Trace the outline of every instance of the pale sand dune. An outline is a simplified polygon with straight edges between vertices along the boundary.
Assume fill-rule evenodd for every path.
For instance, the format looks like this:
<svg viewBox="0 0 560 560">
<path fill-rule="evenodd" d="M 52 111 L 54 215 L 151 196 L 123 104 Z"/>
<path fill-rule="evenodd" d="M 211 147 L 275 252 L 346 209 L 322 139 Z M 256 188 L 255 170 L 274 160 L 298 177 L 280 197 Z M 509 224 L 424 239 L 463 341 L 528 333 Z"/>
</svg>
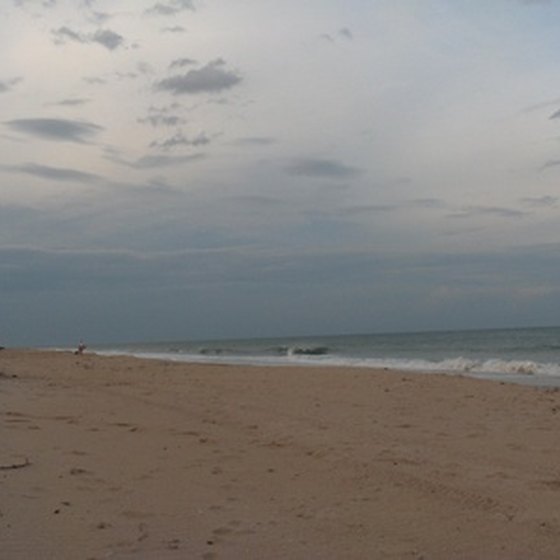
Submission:
<svg viewBox="0 0 560 560">
<path fill-rule="evenodd" d="M 146 559 L 270 559 L 557 560 L 560 555 L 560 392 L 464 378 L 351 369 L 269 368 L 191 365 L 71 354 L 4 350 L 0 357 L 0 557 L 7 560 Z"/>
</svg>

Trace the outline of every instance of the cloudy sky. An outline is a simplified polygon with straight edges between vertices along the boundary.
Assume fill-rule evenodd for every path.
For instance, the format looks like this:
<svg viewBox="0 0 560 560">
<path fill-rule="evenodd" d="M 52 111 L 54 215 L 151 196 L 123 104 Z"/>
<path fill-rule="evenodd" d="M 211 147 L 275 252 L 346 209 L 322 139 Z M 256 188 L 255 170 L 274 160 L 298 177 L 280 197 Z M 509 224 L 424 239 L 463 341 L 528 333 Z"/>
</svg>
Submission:
<svg viewBox="0 0 560 560">
<path fill-rule="evenodd" d="M 72 344 L 81 337 L 91 342 L 400 331 L 432 329 L 551 325 L 560 324 L 560 74 L 558 70 L 560 1 L 551 0 L 1 0 L 0 13 L 0 344 L 25 345 Z"/>
</svg>

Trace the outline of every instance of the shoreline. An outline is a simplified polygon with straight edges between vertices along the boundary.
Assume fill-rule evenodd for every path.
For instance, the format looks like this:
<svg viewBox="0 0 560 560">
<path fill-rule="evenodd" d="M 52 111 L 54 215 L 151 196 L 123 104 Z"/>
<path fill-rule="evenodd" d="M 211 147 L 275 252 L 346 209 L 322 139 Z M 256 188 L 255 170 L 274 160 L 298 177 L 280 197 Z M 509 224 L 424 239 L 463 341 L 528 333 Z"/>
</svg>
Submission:
<svg viewBox="0 0 560 560">
<path fill-rule="evenodd" d="M 126 357 L 143 360 L 175 363 L 193 366 L 223 366 L 255 368 L 303 368 L 352 370 L 366 370 L 374 372 L 382 371 L 408 375 L 442 375 L 456 377 L 460 377 L 526 386 L 545 388 L 560 388 L 560 376 L 550 375 L 539 373 L 502 373 L 490 371 L 486 372 L 437 369 L 419 369 L 385 366 L 373 366 L 367 363 L 345 363 L 310 361 L 272 361 L 264 359 L 224 358 L 207 357 L 197 360 L 195 356 L 181 357 L 169 355 L 142 353 L 97 350 L 93 348 L 85 353 L 108 358 L 117 357 Z M 72 349 L 52 349 L 44 348 L 36 351 L 74 353 Z"/>
<path fill-rule="evenodd" d="M 557 436 L 560 425 L 560 391 L 454 375 L 380 371 L 360 368 L 208 365 L 49 351 L 7 349 L 0 353 L 1 450 L 0 469 L 0 523 L 3 535 L 3 549 L 11 560 L 27 559 L 178 558 L 362 559 L 467 560 L 480 558 L 553 560 L 560 548 L 560 515 L 557 510 L 560 475 Z"/>
</svg>

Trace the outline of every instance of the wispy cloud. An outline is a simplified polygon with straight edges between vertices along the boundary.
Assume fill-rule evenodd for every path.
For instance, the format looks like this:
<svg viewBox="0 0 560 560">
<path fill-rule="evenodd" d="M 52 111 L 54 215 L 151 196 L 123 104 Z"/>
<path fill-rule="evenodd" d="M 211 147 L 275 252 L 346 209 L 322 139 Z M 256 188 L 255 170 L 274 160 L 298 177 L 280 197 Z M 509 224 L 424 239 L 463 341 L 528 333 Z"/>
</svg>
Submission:
<svg viewBox="0 0 560 560">
<path fill-rule="evenodd" d="M 522 198 L 521 202 L 531 207 L 550 207 L 555 206 L 559 198 L 557 197 L 546 195 L 539 197 L 530 197 Z"/>
<path fill-rule="evenodd" d="M 339 38 L 348 41 L 352 41 L 354 38 L 352 31 L 347 27 L 341 27 L 335 34 L 331 33 L 324 33 L 320 35 L 320 38 L 327 41 L 331 43 L 335 43 Z"/>
<path fill-rule="evenodd" d="M 149 109 L 149 114 L 145 117 L 138 118 L 137 121 L 142 124 L 149 124 L 154 127 L 171 126 L 177 126 L 186 122 L 184 118 L 177 113 L 183 108 L 180 103 L 173 103 L 164 107 L 150 106 Z"/>
<path fill-rule="evenodd" d="M 521 111 L 523 113 L 530 113 L 544 109 L 547 109 L 553 107 L 557 107 L 560 103 L 560 98 L 555 98 L 553 99 L 547 100 L 532 104 L 523 108 Z"/>
<path fill-rule="evenodd" d="M 18 7 L 23 7 L 29 4 L 39 5 L 46 8 L 51 8 L 57 5 L 57 0 L 13 0 L 14 5 Z"/>
<path fill-rule="evenodd" d="M 164 150 L 168 150 L 180 146 L 192 146 L 196 147 L 209 144 L 210 140 L 206 134 L 203 131 L 193 138 L 188 138 L 181 132 L 177 132 L 176 134 L 164 140 L 154 141 L 150 145 L 151 148 L 159 148 Z"/>
<path fill-rule="evenodd" d="M 286 170 L 289 174 L 293 175 L 317 178 L 327 178 L 342 179 L 355 177 L 363 172 L 358 168 L 349 166 L 333 159 L 307 158 L 300 158 L 293 161 L 286 166 Z"/>
<path fill-rule="evenodd" d="M 409 202 L 408 206 L 412 207 L 430 209 L 436 209 L 443 208 L 445 205 L 443 200 L 436 198 L 421 198 L 419 199 L 414 199 Z"/>
<path fill-rule="evenodd" d="M 148 115 L 147 117 L 139 118 L 138 122 L 142 124 L 149 124 L 154 127 L 167 126 L 176 126 L 180 124 L 184 124 L 186 121 L 181 117 L 177 115 L 169 115 L 156 114 L 152 115 Z"/>
<path fill-rule="evenodd" d="M 108 84 L 106 80 L 102 78 L 93 76 L 89 76 L 91 77 L 85 77 L 84 76 L 83 81 L 90 85 L 103 85 Z"/>
<path fill-rule="evenodd" d="M 183 75 L 178 75 L 167 78 L 156 84 L 156 89 L 160 91 L 168 91 L 174 95 L 208 93 L 215 93 L 230 89 L 240 83 L 242 79 L 237 72 L 225 69 L 225 63 L 221 58 L 211 62 L 199 69 L 193 69 Z"/>
<path fill-rule="evenodd" d="M 54 43 L 58 45 L 66 44 L 69 41 L 84 44 L 98 44 L 112 51 L 123 45 L 125 38 L 116 32 L 109 29 L 100 29 L 91 34 L 83 34 L 66 26 L 63 26 L 51 31 Z"/>
<path fill-rule="evenodd" d="M 522 218 L 528 215 L 528 212 L 503 207 L 489 206 L 469 206 L 471 207 L 466 207 L 459 212 L 449 215 L 450 218 L 462 219 L 485 216 L 496 217 L 510 219 L 515 219 Z"/>
<path fill-rule="evenodd" d="M 18 172 L 50 180 L 59 181 L 65 181 L 85 183 L 92 183 L 100 181 L 102 178 L 98 175 L 69 168 L 62 168 L 43 165 L 32 163 L 26 163 L 19 166 L 7 166 L 2 169 L 9 171 Z"/>
<path fill-rule="evenodd" d="M 162 29 L 162 32 L 167 33 L 185 33 L 187 30 L 183 27 L 178 25 L 170 27 L 166 27 Z"/>
<path fill-rule="evenodd" d="M 17 119 L 5 122 L 4 124 L 13 130 L 33 136 L 44 139 L 56 141 L 64 141 L 80 143 L 85 143 L 91 138 L 103 130 L 103 127 L 90 122 L 53 118 L 33 118 L 29 119 Z"/>
<path fill-rule="evenodd" d="M 22 81 L 22 78 L 17 77 L 19 78 L 14 78 L 7 80 L 0 80 L 0 93 L 8 92 L 8 91 L 12 90 L 14 86 Z"/>
<path fill-rule="evenodd" d="M 550 168 L 559 166 L 560 164 L 560 160 L 550 160 L 546 162 L 541 166 L 540 171 L 543 171 Z"/>
<path fill-rule="evenodd" d="M 204 154 L 193 154 L 195 155 L 179 156 L 147 155 L 142 157 L 129 165 L 137 169 L 149 169 L 167 167 L 175 166 L 194 162 L 204 158 Z"/>
<path fill-rule="evenodd" d="M 172 167 L 195 162 L 204 159 L 205 155 L 199 153 L 179 156 L 159 155 L 146 155 L 134 160 L 130 160 L 122 156 L 118 151 L 107 148 L 105 158 L 117 164 L 136 169 L 142 170 Z"/>
<path fill-rule="evenodd" d="M 191 0 L 170 0 L 167 2 L 159 2 L 147 10 L 146 9 L 146 13 L 152 15 L 169 16 L 173 16 L 187 10 L 195 10 L 194 2 Z"/>
<path fill-rule="evenodd" d="M 346 215 L 353 216 L 351 215 L 372 214 L 381 214 L 386 213 L 393 212 L 399 209 L 399 207 L 395 205 L 363 205 L 361 206 L 354 206 L 343 208 L 340 212 L 341 215 Z"/>
<path fill-rule="evenodd" d="M 99 24 L 103 24 L 113 18 L 113 15 L 109 13 L 103 12 L 92 11 L 90 15 L 90 18 L 94 23 Z"/>
<path fill-rule="evenodd" d="M 114 50 L 123 44 L 124 38 L 120 34 L 108 29 L 96 31 L 91 37 L 90 41 L 101 45 L 110 50 Z"/>
<path fill-rule="evenodd" d="M 51 31 L 55 44 L 64 44 L 68 41 L 72 41 L 82 43 L 88 42 L 84 36 L 66 26 L 63 26 Z"/>
<path fill-rule="evenodd" d="M 81 106 L 86 104 L 90 102 L 90 99 L 84 98 L 67 98 L 69 99 L 64 99 L 60 101 L 48 104 L 51 106 L 63 106 L 70 107 Z"/>
<path fill-rule="evenodd" d="M 169 66 L 170 69 L 179 68 L 184 68 L 184 67 L 193 65 L 197 63 L 197 61 L 191 58 L 185 57 L 184 58 L 180 58 L 172 61 Z"/>
</svg>

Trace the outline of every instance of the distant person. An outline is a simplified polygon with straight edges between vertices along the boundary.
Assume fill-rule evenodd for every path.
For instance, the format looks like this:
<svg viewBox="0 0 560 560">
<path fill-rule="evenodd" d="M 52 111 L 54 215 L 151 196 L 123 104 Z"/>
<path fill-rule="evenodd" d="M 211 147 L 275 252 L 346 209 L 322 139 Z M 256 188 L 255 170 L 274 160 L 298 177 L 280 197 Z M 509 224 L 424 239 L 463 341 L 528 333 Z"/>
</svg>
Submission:
<svg viewBox="0 0 560 560">
<path fill-rule="evenodd" d="M 76 355 L 82 355 L 86 349 L 87 347 L 83 340 L 80 340 L 80 342 L 76 351 L 75 352 Z"/>
</svg>

